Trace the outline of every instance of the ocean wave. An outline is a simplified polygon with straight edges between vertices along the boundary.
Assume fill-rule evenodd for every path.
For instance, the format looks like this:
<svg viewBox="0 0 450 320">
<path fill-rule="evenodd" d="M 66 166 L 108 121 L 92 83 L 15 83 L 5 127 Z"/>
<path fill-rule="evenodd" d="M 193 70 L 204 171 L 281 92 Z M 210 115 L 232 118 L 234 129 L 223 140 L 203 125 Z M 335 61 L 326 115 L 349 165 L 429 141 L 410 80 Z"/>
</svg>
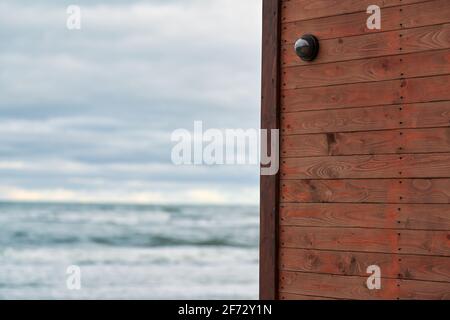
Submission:
<svg viewBox="0 0 450 320">
<path fill-rule="evenodd" d="M 259 255 L 258 245 L 259 233 L 257 208 L 192 206 L 144 206 L 92 205 L 0 204 L 0 298 L 27 298 L 32 297 L 49 298 L 116 298 L 177 298 L 207 297 L 248 298 L 247 292 L 257 292 L 258 263 Z M 66 289 L 66 270 L 68 265 L 79 265 L 82 269 L 83 289 L 79 292 L 71 292 Z"/>
<path fill-rule="evenodd" d="M 244 210 L 235 208 L 223 207 L 162 207 L 137 207 L 136 211 L 132 211 L 133 206 L 102 205 L 98 206 L 52 205 L 30 206 L 26 211 L 22 206 L 1 207 L 0 214 L 1 219 L 0 228 L 0 247 L 19 246 L 39 247 L 44 246 L 63 246 L 98 245 L 113 247 L 169 247 L 188 246 L 211 247 L 233 247 L 254 248 L 258 246 L 258 240 L 259 236 L 257 211 L 250 215 L 248 207 Z"/>
<path fill-rule="evenodd" d="M 89 239 L 92 243 L 111 246 L 118 246 L 154 247 L 194 246 L 203 247 L 245 247 L 250 248 L 255 246 L 253 244 L 244 243 L 235 239 L 228 239 L 217 237 L 213 237 L 205 239 L 186 239 L 174 237 L 159 235 L 148 236 L 144 235 L 137 236 L 136 234 L 132 236 L 125 236 L 116 238 L 97 236 L 92 237 Z"/>
<path fill-rule="evenodd" d="M 141 248 L 133 247 L 116 247 L 84 246 L 86 247 L 64 248 L 38 248 L 34 249 L 26 248 L 7 248 L 0 251 L 0 268 L 8 265 L 12 267 L 25 266 L 33 267 L 43 265 L 70 265 L 74 264 L 79 265 L 117 266 L 124 265 L 132 266 L 145 265 L 197 265 L 201 266 L 212 265 L 232 265 L 238 263 L 241 265 L 256 265 L 258 262 L 258 248 L 216 247 L 200 247 L 196 246 L 176 247 Z"/>
</svg>

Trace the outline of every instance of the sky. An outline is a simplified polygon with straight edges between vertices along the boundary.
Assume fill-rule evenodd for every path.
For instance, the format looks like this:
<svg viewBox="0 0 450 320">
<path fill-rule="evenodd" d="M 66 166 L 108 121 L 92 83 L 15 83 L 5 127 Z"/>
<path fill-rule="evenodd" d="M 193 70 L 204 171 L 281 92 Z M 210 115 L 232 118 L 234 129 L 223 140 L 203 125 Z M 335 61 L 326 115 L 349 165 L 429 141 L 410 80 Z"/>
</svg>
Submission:
<svg viewBox="0 0 450 320">
<path fill-rule="evenodd" d="M 152 0 L 144 1 L 122 0 L 52 0 L 0 0 L 0 201 L 114 202 L 142 203 L 257 204 L 259 195 L 259 171 L 257 166 L 175 166 L 171 160 L 171 133 L 180 127 L 193 131 L 194 121 L 201 120 L 205 128 L 260 128 L 261 0 Z M 81 9 L 81 30 L 68 30 L 66 26 L 68 5 L 78 5 Z"/>
</svg>

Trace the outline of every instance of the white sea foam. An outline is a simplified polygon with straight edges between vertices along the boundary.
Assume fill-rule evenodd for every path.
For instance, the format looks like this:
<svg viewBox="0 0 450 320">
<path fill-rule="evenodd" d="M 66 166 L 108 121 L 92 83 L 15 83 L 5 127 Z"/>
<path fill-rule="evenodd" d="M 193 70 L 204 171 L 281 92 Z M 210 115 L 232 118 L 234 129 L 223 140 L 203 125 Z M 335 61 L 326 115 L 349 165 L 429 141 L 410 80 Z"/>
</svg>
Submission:
<svg viewBox="0 0 450 320">
<path fill-rule="evenodd" d="M 257 299 L 258 265 L 258 217 L 256 208 L 222 207 L 162 207 L 50 205 L 0 204 L 0 295 L 1 299 L 177 299 Z M 83 290 L 73 293 L 66 288 L 66 268 L 70 265 L 81 266 Z"/>
</svg>

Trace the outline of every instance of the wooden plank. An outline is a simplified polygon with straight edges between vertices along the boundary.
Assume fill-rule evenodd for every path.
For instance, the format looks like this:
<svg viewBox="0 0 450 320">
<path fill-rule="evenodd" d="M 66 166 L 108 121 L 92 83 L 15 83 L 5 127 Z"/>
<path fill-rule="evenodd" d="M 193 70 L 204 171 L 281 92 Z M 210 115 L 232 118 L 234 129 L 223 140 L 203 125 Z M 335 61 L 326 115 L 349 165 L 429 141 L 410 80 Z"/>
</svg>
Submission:
<svg viewBox="0 0 450 320">
<path fill-rule="evenodd" d="M 390 180 L 384 179 L 361 179 L 359 180 L 282 180 L 281 185 L 281 202 L 322 203 L 383 203 L 434 204 L 446 204 L 450 203 L 450 179 L 405 179 L 407 180 L 395 179 Z"/>
<path fill-rule="evenodd" d="M 283 90 L 281 102 L 283 112 L 289 112 L 332 109 L 396 104 L 402 103 L 400 86 L 402 82 L 400 79 L 391 81 L 364 83 L 349 84 L 314 88 L 307 88 L 291 90 Z M 442 91 L 441 95 L 446 96 L 448 91 L 448 85 L 440 87 Z"/>
<path fill-rule="evenodd" d="M 287 22 L 312 19 L 331 16 L 354 13 L 355 12 L 366 12 L 369 5 L 377 5 L 381 8 L 385 8 L 407 4 L 417 3 L 427 1 L 425 0 L 348 0 L 317 0 L 313 1 L 309 0 L 291 0 L 287 1 L 283 1 L 282 12 L 283 22 Z"/>
<path fill-rule="evenodd" d="M 310 62 L 306 62 L 302 60 L 297 56 L 293 47 L 291 44 L 283 45 L 282 50 L 281 60 L 284 67 L 325 63 L 394 55 L 425 51 L 431 50 L 446 49 L 450 48 L 450 24 L 441 24 L 432 26 L 377 33 L 341 38 L 331 39 L 320 41 L 320 50 L 316 60 Z"/>
<path fill-rule="evenodd" d="M 318 251 L 318 250 L 282 248 L 280 251 L 280 270 L 314 273 L 322 273 L 339 275 L 367 277 L 367 268 L 372 265 L 376 265 L 380 267 L 383 278 L 431 281 L 450 282 L 450 257 L 419 256 L 415 255 L 372 253 L 354 252 Z"/>
<path fill-rule="evenodd" d="M 328 149 L 329 143 L 326 138 L 330 137 L 326 134 L 313 134 L 311 135 L 300 135 L 282 136 L 281 141 L 281 153 L 283 157 L 291 157 L 316 156 L 327 155 L 329 151 Z"/>
<path fill-rule="evenodd" d="M 450 299 L 450 283 L 429 282 L 409 280 L 404 280 L 382 279 L 382 290 L 369 290 L 366 284 L 367 278 L 363 277 L 341 276 L 336 275 L 316 274 L 284 271 L 280 273 L 280 285 L 281 291 L 287 291 L 295 294 L 316 296 L 321 295 L 325 295 L 337 298 L 367 300 L 372 299 L 376 300 L 381 299 L 407 299 L 430 300 L 445 300 Z"/>
<path fill-rule="evenodd" d="M 340 300 L 335 298 L 322 297 L 310 296 L 295 294 L 293 294 L 285 292 L 280 292 L 280 300 L 291 300 L 304 301 L 323 300 Z"/>
<path fill-rule="evenodd" d="M 293 45 L 298 38 L 307 30 L 308 33 L 313 34 L 321 40 L 342 37 L 346 37 L 372 33 L 383 32 L 402 29 L 403 28 L 413 28 L 439 24 L 448 23 L 450 14 L 450 3 L 446 0 L 437 0 L 426 2 L 387 8 L 382 10 L 382 29 L 369 30 L 366 23 L 369 16 L 366 12 L 366 10 L 345 15 L 333 16 L 305 21 L 305 20 L 289 22 L 282 25 L 282 39 L 283 43 Z"/>
<path fill-rule="evenodd" d="M 382 290 L 369 290 L 366 284 L 367 278 L 319 274 L 304 273 L 287 271 L 282 271 L 280 274 L 280 290 L 302 295 L 324 295 L 336 298 L 369 300 L 367 299 L 397 299 L 399 295 L 399 290 L 397 286 L 399 280 L 386 280 L 382 282 Z"/>
<path fill-rule="evenodd" d="M 435 230 L 450 231 L 450 205 L 446 204 L 365 204 L 353 203 L 349 204 L 341 203 L 288 203 L 280 205 L 280 225 L 287 226 L 321 227 L 372 228 L 404 229 L 411 230 L 415 229 L 426 230 Z"/>
<path fill-rule="evenodd" d="M 278 228 L 279 174 L 270 176 L 262 175 L 260 179 L 260 284 L 260 298 L 264 300 L 272 300 L 277 298 L 278 294 Z M 270 130 L 273 129 L 279 129 L 279 89 L 280 63 L 279 48 L 280 20 L 279 11 L 281 3 L 277 0 L 264 0 L 263 3 L 262 80 L 261 119 L 261 128 Z"/>
<path fill-rule="evenodd" d="M 401 29 L 399 24 L 402 20 L 402 15 L 398 7 L 383 10 L 382 15 L 382 30 L 377 29 L 369 30 L 366 22 L 369 16 L 365 11 L 362 11 L 346 15 L 340 15 L 310 20 L 302 20 L 283 23 L 282 28 L 282 44 L 293 46 L 300 36 L 307 30 L 308 33 L 313 34 L 321 41 L 341 37 L 347 37 L 379 32 L 396 30 Z"/>
<path fill-rule="evenodd" d="M 299 157 L 322 156 L 333 155 L 331 156 L 352 155 L 385 154 L 432 153 L 450 152 L 450 127 L 444 128 L 410 129 L 379 131 L 336 133 L 323 134 L 295 135 L 282 137 L 281 150 L 283 157 Z"/>
<path fill-rule="evenodd" d="M 424 282 L 410 281 L 400 281 L 400 295 L 401 299 L 406 300 L 450 300 L 450 284 L 446 283 Z"/>
<path fill-rule="evenodd" d="M 395 253 L 440 256 L 450 256 L 450 231 L 395 230 L 387 229 L 351 228 L 334 228 L 312 227 L 280 226 L 280 246 L 287 248 L 350 251 L 386 253 Z"/>
<path fill-rule="evenodd" d="M 282 132 L 284 136 L 294 134 L 325 133 L 356 131 L 381 130 L 389 129 L 406 128 L 448 127 L 450 123 L 450 101 L 440 102 L 411 104 L 346 109 L 313 111 L 290 113 L 286 113 L 281 116 L 281 120 Z"/>
<path fill-rule="evenodd" d="M 394 155 L 372 155 L 350 156 L 313 157 L 303 158 L 285 158 L 281 163 L 281 172 L 283 179 L 359 179 L 382 178 L 400 178 L 404 177 L 413 178 L 445 178 L 450 177 L 450 154 L 446 153 L 439 154 L 416 154 Z"/>
<path fill-rule="evenodd" d="M 308 88 L 289 90 L 283 90 L 281 102 L 283 112 L 291 112 L 315 110 L 348 108 L 355 107 L 361 107 L 407 103 L 431 102 L 435 101 L 450 100 L 450 75 L 377 82 L 349 84 L 323 87 Z"/>
<path fill-rule="evenodd" d="M 450 74 L 450 51 L 449 49 L 434 51 L 428 51 L 403 55 L 372 58 L 368 59 L 339 62 L 327 64 L 316 64 L 284 68 L 282 75 L 282 89 L 297 89 L 302 88 L 364 82 L 384 81 L 405 78 L 420 77 Z"/>
</svg>

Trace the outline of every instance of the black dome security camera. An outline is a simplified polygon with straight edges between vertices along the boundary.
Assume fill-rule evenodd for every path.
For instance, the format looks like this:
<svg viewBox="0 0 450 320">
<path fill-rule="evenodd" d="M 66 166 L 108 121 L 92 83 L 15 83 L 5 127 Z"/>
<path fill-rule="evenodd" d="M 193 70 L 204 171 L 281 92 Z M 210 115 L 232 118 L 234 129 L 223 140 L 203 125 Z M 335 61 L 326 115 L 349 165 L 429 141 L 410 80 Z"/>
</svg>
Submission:
<svg viewBox="0 0 450 320">
<path fill-rule="evenodd" d="M 297 55 L 304 61 L 312 61 L 316 58 L 319 51 L 319 43 L 318 39 L 314 36 L 310 34 L 305 34 L 307 35 L 303 35 L 300 39 L 296 41 L 295 46 L 295 50 Z"/>
</svg>

